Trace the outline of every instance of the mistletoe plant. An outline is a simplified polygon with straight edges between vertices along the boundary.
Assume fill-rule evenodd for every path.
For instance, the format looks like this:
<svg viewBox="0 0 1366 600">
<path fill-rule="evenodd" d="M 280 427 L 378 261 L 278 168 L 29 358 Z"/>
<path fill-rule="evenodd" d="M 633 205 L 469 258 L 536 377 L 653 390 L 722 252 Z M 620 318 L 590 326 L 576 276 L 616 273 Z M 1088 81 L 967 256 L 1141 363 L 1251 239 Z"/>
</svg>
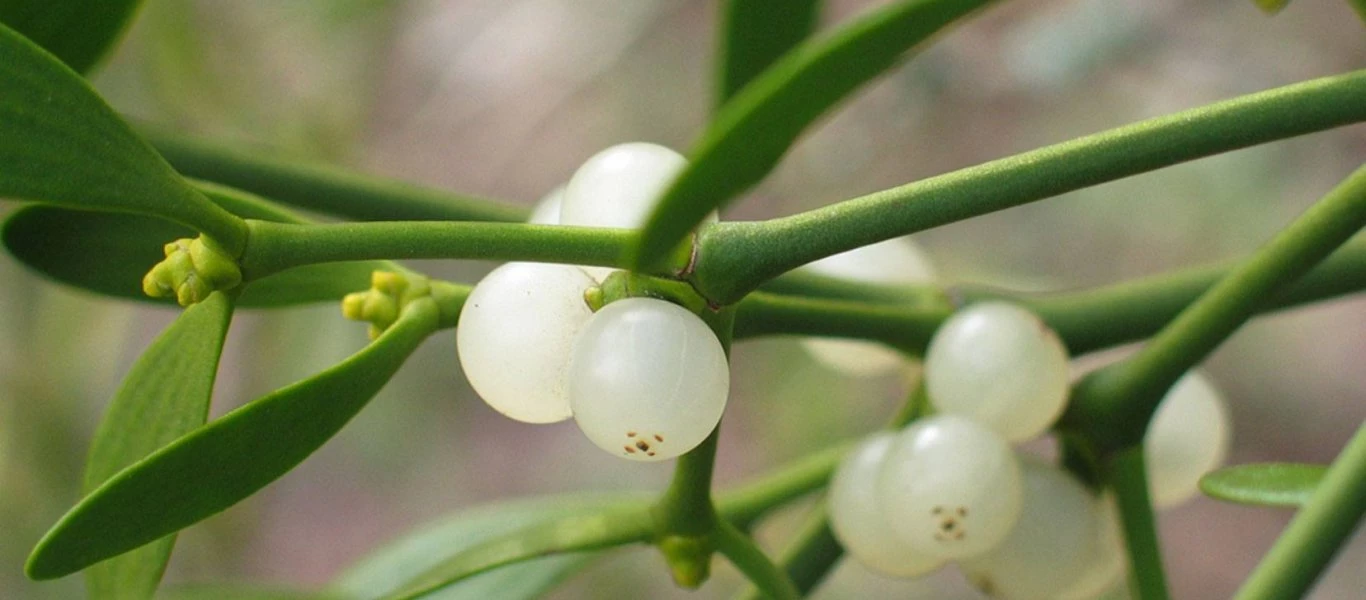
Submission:
<svg viewBox="0 0 1366 600">
<path fill-rule="evenodd" d="M 1038 296 L 975 288 L 942 289 L 925 278 L 856 280 L 793 270 L 841 257 L 870 265 L 869 251 L 901 236 L 1182 162 L 1366 120 L 1366 70 L 1311 80 L 1113 129 L 797 214 L 752 222 L 717 221 L 712 215 L 768 175 L 803 131 L 863 85 L 916 52 L 945 29 L 992 4 L 985 0 L 909 0 L 890 3 L 817 34 L 818 1 L 724 1 L 714 116 L 684 157 L 642 144 L 585 165 L 564 190 L 562 207 L 529 224 L 520 208 L 330 169 L 277 162 L 126 123 L 81 76 L 105 52 L 139 3 L 125 0 L 90 6 L 74 2 L 8 2 L 0 14 L 0 196 L 34 202 L 12 212 L 4 226 L 3 244 L 22 263 L 55 280 L 113 297 L 183 305 L 184 310 L 137 361 L 110 403 L 90 447 L 82 497 L 33 549 L 25 572 L 37 580 L 84 571 L 92 597 L 148 597 L 156 591 L 178 532 L 248 497 L 297 466 L 357 414 L 426 338 L 456 327 L 462 363 L 474 387 L 496 409 L 521 421 L 546 422 L 573 417 L 595 443 L 630 460 L 676 459 L 672 483 L 658 495 L 556 498 L 506 504 L 498 514 L 519 514 L 526 526 L 490 535 L 476 514 L 387 548 L 312 597 L 412 598 L 446 590 L 503 598 L 534 595 L 583 565 L 588 552 L 624 545 L 655 546 L 682 587 L 698 587 L 718 551 L 768 597 L 796 598 L 813 589 L 845 550 L 878 571 L 910 577 L 955 560 L 988 592 L 1004 597 L 1091 597 L 1126 569 L 1132 594 L 1145 600 L 1167 598 L 1150 493 L 1164 503 L 1166 471 L 1192 465 L 1160 457 L 1163 420 L 1189 421 L 1198 407 L 1166 420 L 1158 409 L 1184 395 L 1183 377 L 1248 320 L 1259 314 L 1366 289 L 1366 240 L 1348 241 L 1366 222 L 1366 168 L 1359 169 L 1251 256 L 1226 266 L 1180 271 L 1095 289 Z M 846 338 L 927 357 L 926 378 L 886 433 L 815 453 L 736 489 L 714 493 L 711 483 L 732 343 L 777 334 Z M 1239 502 L 1298 506 L 1296 517 L 1240 591 L 1238 598 L 1291 598 L 1306 593 L 1366 512 L 1366 431 L 1362 427 L 1332 465 L 1246 465 L 1205 476 L 1206 493 Z M 344 316 L 369 323 L 373 341 L 336 366 L 206 421 L 220 354 L 234 311 L 340 301 Z M 760 551 L 748 531 L 771 511 L 829 485 L 832 494 L 777 560 Z M 512 260 L 476 286 L 435 280 L 392 259 Z M 1138 353 L 1066 385 L 1066 357 L 1141 339 Z M 1015 458 L 1008 444 L 1050 429 L 1064 441 L 1063 467 Z M 1103 553 L 1113 515 L 1114 564 L 1097 571 L 1076 550 Z M 312 223 L 287 205 L 340 219 Z M 1218 447 L 1218 424 L 1201 435 Z"/>
</svg>

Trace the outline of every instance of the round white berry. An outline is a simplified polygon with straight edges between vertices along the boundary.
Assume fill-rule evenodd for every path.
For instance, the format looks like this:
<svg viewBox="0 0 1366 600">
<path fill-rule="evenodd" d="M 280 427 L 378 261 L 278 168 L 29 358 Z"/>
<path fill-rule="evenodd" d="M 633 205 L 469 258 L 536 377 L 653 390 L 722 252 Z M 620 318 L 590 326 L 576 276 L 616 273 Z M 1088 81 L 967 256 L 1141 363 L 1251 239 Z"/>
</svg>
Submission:
<svg viewBox="0 0 1366 600">
<path fill-rule="evenodd" d="M 931 283 L 936 277 L 932 264 L 920 248 L 911 239 L 903 237 L 884 241 L 827 257 L 807 265 L 804 269 L 820 275 L 871 283 L 894 284 Z M 875 343 L 858 341 L 833 339 L 805 339 L 803 345 L 817 361 L 838 371 L 855 376 L 870 376 L 888 373 L 904 365 L 906 361 L 900 353 Z"/>
<path fill-rule="evenodd" d="M 1075 478 L 1057 467 L 1031 459 L 1022 459 L 1021 465 L 1024 487 L 1023 504 L 1018 522 L 1007 537 L 997 546 L 984 554 L 963 562 L 961 566 L 971 582 L 989 596 L 1014 600 L 1053 600 L 1086 573 L 1093 545 L 1099 536 L 1097 531 L 1098 509 L 1096 498 Z"/>
<path fill-rule="evenodd" d="M 1097 499 L 1096 523 L 1096 537 L 1091 548 L 1087 565 L 1082 575 L 1066 589 L 1057 595 L 1058 600 L 1095 600 L 1120 582 L 1124 569 L 1126 557 L 1116 502 L 1112 493 L 1106 493 Z"/>
<path fill-rule="evenodd" d="M 879 491 L 890 527 L 905 543 L 922 554 L 947 559 L 967 558 L 990 550 L 1008 534 L 1019 516 L 1022 492 L 1019 466 L 1007 442 L 998 434 L 966 418 L 942 414 L 922 419 L 898 434 L 896 442 L 890 450 L 880 476 Z"/>
<path fill-rule="evenodd" d="M 725 353 L 718 339 L 698 316 L 671 302 L 647 298 L 628 298 L 608 304 L 592 316 L 578 336 L 572 352 L 567 378 L 570 400 L 577 423 L 590 440 L 606 451 L 634 460 L 655 461 L 676 457 L 698 446 L 718 424 L 728 397 L 729 373 Z"/>
<path fill-rule="evenodd" d="M 583 298 L 584 291 L 595 283 L 585 272 L 575 266 L 535 263 L 507 263 L 493 270 L 473 288 L 460 314 L 456 337 L 459 361 L 472 387 L 495 410 L 513 419 L 533 423 L 549 423 L 563 420 L 572 415 L 564 383 L 564 375 L 576 335 L 593 314 Z"/>
<path fill-rule="evenodd" d="M 560 224 L 560 216 L 565 187 L 558 186 L 542 198 L 535 206 L 527 221 L 529 224 L 552 225 Z"/>
<path fill-rule="evenodd" d="M 877 480 L 889 449 L 897 437 L 893 432 L 883 432 L 870 437 L 853 450 L 836 469 L 829 487 L 828 509 L 832 531 L 849 555 L 869 569 L 887 576 L 907 578 L 920 576 L 936 570 L 945 560 L 921 554 L 912 549 L 891 532 L 877 492 Z"/>
<path fill-rule="evenodd" d="M 1221 465 L 1226 457 L 1230 440 L 1229 417 L 1221 395 L 1201 373 L 1192 370 L 1181 378 L 1168 392 L 1159 405 L 1145 435 L 1144 448 L 1151 499 L 1156 507 L 1170 507 L 1185 501 L 1197 494 L 1200 477 Z"/>
<path fill-rule="evenodd" d="M 1056 334 L 1034 314 L 1019 306 L 1002 302 L 982 302 L 958 311 L 943 324 L 932 338 L 925 355 L 925 380 L 932 403 L 942 412 L 964 415 L 987 425 L 1012 442 L 1033 438 L 1049 427 L 1064 410 L 1068 391 L 1068 361 L 1066 349 Z"/>
</svg>

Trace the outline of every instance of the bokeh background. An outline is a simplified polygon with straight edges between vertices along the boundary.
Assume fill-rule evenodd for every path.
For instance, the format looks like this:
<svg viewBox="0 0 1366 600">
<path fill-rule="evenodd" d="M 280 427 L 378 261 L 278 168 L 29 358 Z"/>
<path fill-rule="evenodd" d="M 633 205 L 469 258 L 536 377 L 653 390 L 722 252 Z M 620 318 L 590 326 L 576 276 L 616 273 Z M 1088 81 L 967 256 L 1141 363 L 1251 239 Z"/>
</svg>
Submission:
<svg viewBox="0 0 1366 600">
<path fill-rule="evenodd" d="M 462 0 L 293 2 L 149 0 L 123 44 L 94 79 L 114 107 L 137 118 L 215 139 L 267 146 L 304 158 L 527 205 L 567 178 L 591 153 L 614 143 L 643 139 L 685 150 L 706 122 L 717 12 L 715 2 L 654 0 Z M 994 7 L 860 93 L 806 135 L 771 177 L 724 217 L 758 219 L 791 213 L 1160 114 L 1366 65 L 1366 30 L 1341 0 L 1299 0 L 1272 19 L 1245 0 L 1027 0 Z M 375 401 L 333 441 L 289 475 L 249 500 L 183 533 L 167 578 L 171 582 L 253 581 L 315 587 L 389 538 L 453 511 L 514 497 L 575 490 L 662 488 L 670 466 L 625 463 L 592 447 L 571 423 L 531 427 L 502 418 L 473 396 L 456 363 L 453 334 L 432 338 Z M 1246 255 L 1366 159 L 1366 128 L 1360 125 L 1216 157 L 917 234 L 947 278 L 1042 290 L 1086 286 Z M 34 542 L 76 499 L 82 459 L 101 410 L 124 372 L 175 312 L 106 300 L 38 280 L 9 258 L 0 262 L 0 598 L 72 598 L 81 593 L 79 577 L 39 585 L 23 580 L 21 563 Z M 1231 462 L 1268 460 L 1327 461 L 1366 417 L 1366 295 L 1257 320 L 1225 344 L 1205 365 L 1229 398 L 1236 430 Z M 894 409 L 905 392 L 906 377 L 854 380 L 817 366 L 792 339 L 769 339 L 736 346 L 731 405 L 723 430 L 717 478 L 723 488 L 798 455 L 871 431 Z M 330 306 L 237 315 L 225 353 L 214 408 L 215 415 L 326 367 L 362 346 L 365 332 Z M 1160 515 L 1160 527 L 1175 594 L 1184 599 L 1231 595 L 1290 517 L 1286 511 L 1237 507 L 1200 499 Z M 653 550 L 615 551 L 550 597 L 724 598 L 741 582 L 720 559 L 713 580 L 693 595 L 674 589 Z M 852 565 L 842 565 L 817 598 L 977 598 L 952 571 L 915 583 L 881 580 Z M 1312 597 L 1359 599 L 1366 585 L 1366 538 L 1359 532 Z M 431 261 L 421 267 L 446 278 L 474 282 L 491 264 Z M 760 530 L 762 542 L 776 549 L 802 514 L 782 512 Z M 826 26 L 880 2 L 828 1 Z"/>
</svg>

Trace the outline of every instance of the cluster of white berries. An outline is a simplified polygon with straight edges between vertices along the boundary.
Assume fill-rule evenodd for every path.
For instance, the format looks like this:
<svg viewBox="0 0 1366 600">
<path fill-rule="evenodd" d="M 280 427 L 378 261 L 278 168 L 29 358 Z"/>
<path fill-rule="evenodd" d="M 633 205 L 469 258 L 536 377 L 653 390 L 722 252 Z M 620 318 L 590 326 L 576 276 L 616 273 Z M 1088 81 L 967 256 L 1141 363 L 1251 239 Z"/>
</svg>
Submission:
<svg viewBox="0 0 1366 600">
<path fill-rule="evenodd" d="M 1113 497 L 1096 494 L 1062 468 L 1014 452 L 1010 444 L 1041 436 L 1066 408 L 1069 374 L 1068 353 L 1058 337 L 1041 319 L 1019 306 L 1002 302 L 983 302 L 961 309 L 941 326 L 928 346 L 924 362 L 924 384 L 936 414 L 920 419 L 902 431 L 877 433 L 864 441 L 837 467 L 828 497 L 832 529 L 851 557 L 872 570 L 888 576 L 908 578 L 925 575 L 954 560 L 976 586 L 991 596 L 1012 599 L 1088 599 L 1106 593 L 1121 577 L 1124 564 L 1122 540 Z M 1200 475 L 1220 465 L 1227 445 L 1227 418 L 1218 394 L 1200 374 L 1192 372 L 1175 385 L 1161 404 L 1145 439 L 1151 490 L 1156 505 L 1169 507 L 1194 495 Z M 904 261 L 901 268 L 927 278 L 929 270 Z"/>
<path fill-rule="evenodd" d="M 513 419 L 531 423 L 556 423 L 572 416 L 589 439 L 604 450 L 637 461 L 659 461 L 679 456 L 700 444 L 718 424 L 728 398 L 729 372 L 725 353 L 718 339 L 698 316 L 671 302 L 649 298 L 628 298 L 609 303 L 594 314 L 585 300 L 585 293 L 613 271 L 607 268 L 535 263 L 506 263 L 491 272 L 473 288 L 462 310 L 457 331 L 457 348 L 461 365 L 472 387 L 492 408 Z M 687 163 L 684 157 L 667 148 L 644 142 L 615 145 L 593 156 L 578 169 L 565 187 L 548 195 L 533 213 L 530 223 L 626 228 L 640 228 L 662 192 Z"/>
</svg>

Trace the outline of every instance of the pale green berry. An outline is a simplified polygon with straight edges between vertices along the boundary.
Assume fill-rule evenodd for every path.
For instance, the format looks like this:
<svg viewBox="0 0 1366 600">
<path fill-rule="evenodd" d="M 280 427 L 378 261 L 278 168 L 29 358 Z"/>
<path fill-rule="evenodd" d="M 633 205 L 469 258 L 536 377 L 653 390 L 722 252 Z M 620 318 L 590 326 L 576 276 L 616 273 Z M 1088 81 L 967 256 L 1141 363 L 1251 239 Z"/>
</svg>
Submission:
<svg viewBox="0 0 1366 600">
<path fill-rule="evenodd" d="M 1086 573 L 1093 545 L 1098 538 L 1098 506 L 1095 497 L 1074 477 L 1055 466 L 1032 459 L 1022 459 L 1021 466 L 1024 486 L 1023 503 L 1018 522 L 1002 542 L 986 553 L 963 562 L 961 566 L 971 582 L 985 593 L 994 597 L 1012 600 L 1053 600 Z"/>
<path fill-rule="evenodd" d="M 587 322 L 574 344 L 567 379 L 570 400 L 577 423 L 589 439 L 604 450 L 632 460 L 657 461 L 675 457 L 695 448 L 717 427 L 728 397 L 729 373 L 725 352 L 716 336 L 698 316 L 671 302 L 648 298 L 628 298 L 605 305 Z"/>
<path fill-rule="evenodd" d="M 1220 394 L 1204 375 L 1197 371 L 1191 371 L 1177 381 L 1160 403 L 1145 434 L 1144 447 L 1150 494 L 1154 505 L 1160 508 L 1174 506 L 1197 495 L 1199 478 L 1221 465 L 1227 454 L 1230 441 L 1230 425 L 1227 410 Z"/>
<path fill-rule="evenodd" d="M 933 405 L 942 412 L 963 415 L 985 424 L 1012 442 L 1030 439 L 1045 431 L 1061 414 L 1065 407 L 1068 390 L 1068 359 L 1066 350 L 1058 336 L 1035 315 L 1024 308 L 1004 302 L 982 302 L 960 310 L 941 325 L 928 346 L 925 357 L 925 381 Z"/>
<path fill-rule="evenodd" d="M 590 157 L 572 176 L 565 189 L 559 223 L 565 225 L 634 229 L 642 227 L 662 194 L 688 163 L 683 156 L 666 147 L 650 143 L 634 142 L 612 146 Z M 614 270 L 606 267 L 584 267 L 599 282 Z"/>
<path fill-rule="evenodd" d="M 883 432 L 870 437 L 853 450 L 841 463 L 835 471 L 829 487 L 828 509 L 832 531 L 849 555 L 869 569 L 887 576 L 906 578 L 922 576 L 940 567 L 945 561 L 918 553 L 891 532 L 877 492 L 877 481 L 887 453 L 897 436 L 892 432 Z"/>
<path fill-rule="evenodd" d="M 1122 528 L 1119 518 L 1115 499 L 1112 493 L 1106 493 L 1097 499 L 1096 521 L 1097 519 L 1096 536 L 1090 550 L 1086 568 L 1083 574 L 1066 589 L 1057 595 L 1057 600 L 1095 600 L 1111 589 L 1121 580 L 1126 562 Z"/>
<path fill-rule="evenodd" d="M 884 241 L 827 257 L 807 265 L 804 269 L 820 275 L 863 282 L 886 284 L 920 284 L 933 282 L 936 276 L 931 262 L 921 249 L 911 239 L 903 237 Z M 855 376 L 870 376 L 888 373 L 904 365 L 906 361 L 900 353 L 875 343 L 834 339 L 808 339 L 801 342 L 817 361 L 838 371 Z"/>
<path fill-rule="evenodd" d="M 558 186 L 542 198 L 535 206 L 527 221 L 529 224 L 550 225 L 560 224 L 560 216 L 565 186 Z"/>
<path fill-rule="evenodd" d="M 961 416 L 942 414 L 922 419 L 898 434 L 896 442 L 890 450 L 879 478 L 879 491 L 890 528 L 910 547 L 925 555 L 948 559 L 967 558 L 990 550 L 1008 534 L 1018 518 L 1021 506 L 1022 486 L 1018 463 L 1009 445 L 999 434 Z"/>
<path fill-rule="evenodd" d="M 593 314 L 583 299 L 584 291 L 595 282 L 576 266 L 534 263 L 508 263 L 492 271 L 473 288 L 462 309 L 457 330 L 457 348 L 461 365 L 472 387 L 491 407 L 510 418 L 529 423 L 546 423 L 560 421 L 572 416 L 564 382 L 564 376 L 575 337 Z"/>
</svg>

